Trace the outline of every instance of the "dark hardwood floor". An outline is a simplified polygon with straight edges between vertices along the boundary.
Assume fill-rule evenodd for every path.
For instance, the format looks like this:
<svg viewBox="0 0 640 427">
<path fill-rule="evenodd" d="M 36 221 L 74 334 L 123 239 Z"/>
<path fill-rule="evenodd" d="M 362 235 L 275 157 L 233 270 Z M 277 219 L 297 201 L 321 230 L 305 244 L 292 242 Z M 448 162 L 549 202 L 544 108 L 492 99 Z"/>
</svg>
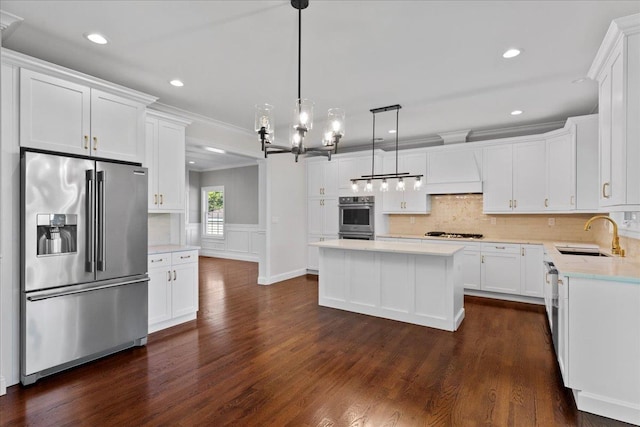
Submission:
<svg viewBox="0 0 640 427">
<path fill-rule="evenodd" d="M 198 320 L 150 335 L 147 346 L 126 351 L 41 380 L 31 387 L 12 386 L 0 400 L 0 425 L 41 426 L 84 425 L 88 426 L 189 425 L 286 426 L 616 426 L 625 424 L 577 411 L 569 392 L 562 385 L 542 307 L 471 297 L 465 299 L 466 317 L 460 329 L 454 333 L 330 309 L 317 306 L 317 279 L 311 275 L 268 286 L 256 286 L 257 264 L 245 262 L 200 257 L 200 308 Z"/>
</svg>

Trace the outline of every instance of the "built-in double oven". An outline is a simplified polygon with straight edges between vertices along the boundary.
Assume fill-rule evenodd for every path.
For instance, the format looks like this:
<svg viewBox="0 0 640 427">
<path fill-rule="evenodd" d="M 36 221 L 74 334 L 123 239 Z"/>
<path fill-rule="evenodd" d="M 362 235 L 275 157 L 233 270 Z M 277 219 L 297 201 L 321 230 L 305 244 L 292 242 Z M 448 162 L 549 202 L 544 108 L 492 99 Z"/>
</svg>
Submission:
<svg viewBox="0 0 640 427">
<path fill-rule="evenodd" d="M 349 196 L 349 197 L 339 197 L 339 235 L 340 239 L 370 240 L 374 240 L 375 235 L 374 220 L 374 196 Z"/>
</svg>

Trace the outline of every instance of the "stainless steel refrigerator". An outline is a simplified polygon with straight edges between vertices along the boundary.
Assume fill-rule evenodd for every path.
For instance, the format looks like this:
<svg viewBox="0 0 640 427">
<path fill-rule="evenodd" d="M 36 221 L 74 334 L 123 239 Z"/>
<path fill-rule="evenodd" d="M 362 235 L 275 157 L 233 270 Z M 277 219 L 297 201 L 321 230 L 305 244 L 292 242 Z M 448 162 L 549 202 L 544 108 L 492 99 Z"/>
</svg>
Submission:
<svg viewBox="0 0 640 427">
<path fill-rule="evenodd" d="M 146 345 L 148 316 L 147 235 L 147 169 L 139 166 L 25 151 L 21 159 L 22 248 L 21 295 L 21 382 L 27 386 L 40 378 L 129 347 Z"/>
</svg>

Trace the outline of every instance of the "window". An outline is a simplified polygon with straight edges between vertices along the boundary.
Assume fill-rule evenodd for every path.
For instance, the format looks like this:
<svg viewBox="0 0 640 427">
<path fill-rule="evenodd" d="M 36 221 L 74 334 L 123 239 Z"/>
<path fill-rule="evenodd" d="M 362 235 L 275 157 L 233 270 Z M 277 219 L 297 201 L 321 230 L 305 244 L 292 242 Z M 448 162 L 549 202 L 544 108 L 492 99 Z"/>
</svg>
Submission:
<svg viewBox="0 0 640 427">
<path fill-rule="evenodd" d="M 217 237 L 224 237 L 224 186 L 202 187 L 203 232 L 204 236 Z"/>
</svg>

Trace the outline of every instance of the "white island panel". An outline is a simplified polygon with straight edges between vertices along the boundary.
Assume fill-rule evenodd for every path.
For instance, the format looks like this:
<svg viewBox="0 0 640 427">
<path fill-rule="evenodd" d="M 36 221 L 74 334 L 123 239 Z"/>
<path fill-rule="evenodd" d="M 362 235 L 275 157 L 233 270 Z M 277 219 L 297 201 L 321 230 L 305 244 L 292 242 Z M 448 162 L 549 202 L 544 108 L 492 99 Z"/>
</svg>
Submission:
<svg viewBox="0 0 640 427">
<path fill-rule="evenodd" d="M 464 318 L 463 291 L 461 268 L 463 246 L 432 247 L 428 248 L 403 243 L 383 244 L 379 242 L 358 242 L 342 240 L 313 243 L 320 248 L 319 269 L 319 305 L 452 331 L 456 331 Z"/>
</svg>

